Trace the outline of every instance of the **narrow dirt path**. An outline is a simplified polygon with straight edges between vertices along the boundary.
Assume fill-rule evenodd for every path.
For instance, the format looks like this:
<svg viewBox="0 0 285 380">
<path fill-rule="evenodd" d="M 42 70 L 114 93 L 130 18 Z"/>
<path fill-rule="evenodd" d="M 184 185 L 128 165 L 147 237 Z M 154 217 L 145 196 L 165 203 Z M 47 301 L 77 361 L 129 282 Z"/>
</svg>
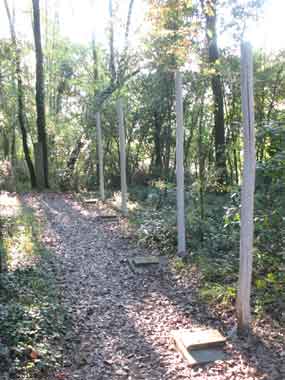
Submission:
<svg viewBox="0 0 285 380">
<path fill-rule="evenodd" d="M 119 223 L 107 222 L 103 223 L 97 219 L 100 210 L 94 206 L 85 209 L 70 196 L 53 194 L 41 194 L 23 199 L 47 219 L 45 238 L 45 244 L 55 251 L 59 282 L 63 293 L 63 301 L 73 320 L 73 331 L 68 332 L 66 338 L 67 349 L 63 370 L 67 380 L 142 379 L 146 380 L 215 379 L 269 379 L 266 374 L 259 372 L 257 358 L 251 356 L 247 357 L 232 344 L 227 345 L 229 355 L 228 360 L 193 369 L 189 368 L 183 359 L 174 350 L 169 339 L 171 329 L 214 326 L 221 328 L 220 322 L 210 318 L 207 310 L 197 304 L 192 291 L 179 276 L 175 276 L 168 270 L 158 273 L 133 274 L 127 264 L 127 258 L 142 253 L 141 249 L 121 236 Z"/>
</svg>

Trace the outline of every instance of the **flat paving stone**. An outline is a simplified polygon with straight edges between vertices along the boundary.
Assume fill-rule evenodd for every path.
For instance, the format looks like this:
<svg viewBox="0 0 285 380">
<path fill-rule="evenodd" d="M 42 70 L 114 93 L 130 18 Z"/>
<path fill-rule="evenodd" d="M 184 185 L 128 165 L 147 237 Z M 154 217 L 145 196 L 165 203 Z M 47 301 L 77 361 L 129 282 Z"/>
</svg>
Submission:
<svg viewBox="0 0 285 380">
<path fill-rule="evenodd" d="M 128 262 L 132 270 L 136 273 L 142 273 L 146 269 L 161 269 L 163 265 L 167 264 L 167 258 L 164 256 L 137 256 L 128 259 Z"/>
<path fill-rule="evenodd" d="M 94 198 L 95 199 L 84 199 L 83 202 L 89 204 L 94 204 L 98 202 L 98 199 Z"/>
<path fill-rule="evenodd" d="M 180 330 L 177 332 L 181 340 L 184 345 L 188 350 L 195 349 L 200 349 L 221 346 L 226 342 L 226 338 L 217 330 L 213 329 L 208 329 L 206 330 L 198 331 Z"/>
<path fill-rule="evenodd" d="M 159 257 L 155 256 L 138 256 L 133 258 L 133 261 L 135 265 L 142 265 L 159 264 L 160 262 Z"/>
<path fill-rule="evenodd" d="M 222 336 L 218 330 L 208 329 L 210 330 L 198 331 L 180 330 L 176 331 L 172 331 L 171 335 L 174 341 L 176 348 L 183 356 L 187 360 L 190 365 L 196 365 L 211 362 L 218 360 L 222 360 L 225 358 L 225 354 L 221 347 L 225 344 L 226 338 Z"/>
<path fill-rule="evenodd" d="M 111 220 L 112 220 L 116 219 L 117 221 L 118 217 L 117 215 L 100 215 L 102 216 L 97 217 L 102 220 L 108 220 L 106 221 Z"/>
</svg>

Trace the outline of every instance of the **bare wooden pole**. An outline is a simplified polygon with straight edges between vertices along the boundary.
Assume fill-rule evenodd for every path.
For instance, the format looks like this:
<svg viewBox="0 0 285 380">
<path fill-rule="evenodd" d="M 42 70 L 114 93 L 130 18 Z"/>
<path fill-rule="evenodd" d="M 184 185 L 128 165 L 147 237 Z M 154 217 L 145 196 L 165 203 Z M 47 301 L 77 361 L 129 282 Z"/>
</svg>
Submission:
<svg viewBox="0 0 285 380">
<path fill-rule="evenodd" d="M 96 120 L 97 140 L 98 153 L 99 163 L 99 178 L 100 196 L 101 200 L 105 200 L 104 178 L 104 173 L 103 144 L 102 134 L 101 127 L 101 119 L 100 112 L 96 112 Z"/>
<path fill-rule="evenodd" d="M 241 47 L 241 88 L 242 102 L 243 124 L 244 146 L 244 161 L 243 176 L 241 196 L 241 220 L 240 243 L 240 262 L 237 304 L 238 332 L 241 334 L 246 334 L 249 332 L 251 319 L 250 302 L 252 271 L 252 253 L 253 247 L 254 225 L 253 219 L 254 215 L 254 198 L 255 180 L 256 162 L 255 141 L 254 118 L 253 72 L 253 62 L 251 45 L 248 43 L 243 43 Z"/>
<path fill-rule="evenodd" d="M 177 219 L 178 241 L 178 255 L 182 257 L 186 255 L 185 228 L 185 220 L 184 197 L 184 137 L 183 114 L 182 84 L 182 74 L 177 71 L 175 75 L 176 104 L 176 165 L 177 195 Z"/>
<path fill-rule="evenodd" d="M 117 104 L 117 115 L 118 119 L 119 135 L 120 158 L 120 162 L 121 184 L 121 202 L 122 213 L 126 216 L 128 212 L 127 207 L 127 192 L 126 169 L 126 155 L 125 138 L 124 121 L 123 106 L 122 99 L 118 99 Z"/>
</svg>

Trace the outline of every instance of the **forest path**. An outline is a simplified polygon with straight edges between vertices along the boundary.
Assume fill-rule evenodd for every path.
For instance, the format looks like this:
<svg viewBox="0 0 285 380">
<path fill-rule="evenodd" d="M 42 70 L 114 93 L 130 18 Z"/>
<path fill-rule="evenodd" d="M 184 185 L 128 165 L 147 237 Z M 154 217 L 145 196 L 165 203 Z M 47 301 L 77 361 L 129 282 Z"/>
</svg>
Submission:
<svg viewBox="0 0 285 380">
<path fill-rule="evenodd" d="M 66 340 L 67 347 L 63 371 L 65 380 L 107 380 L 115 379 L 156 380 L 205 379 L 209 380 L 220 379 L 260 379 L 265 377 L 258 376 L 256 369 L 249 364 L 243 355 L 230 344 L 227 348 L 231 353 L 228 361 L 214 363 L 198 368 L 189 368 L 186 363 L 172 347 L 169 337 L 171 329 L 214 326 L 221 327 L 220 322 L 209 316 L 208 312 L 198 305 L 190 288 L 183 283 L 182 278 L 174 275 L 167 269 L 159 273 L 146 273 L 137 275 L 132 272 L 127 264 L 127 259 L 135 255 L 145 253 L 133 243 L 122 237 L 121 226 L 118 222 L 104 222 L 97 220 L 101 210 L 97 206 L 84 207 L 71 196 L 47 193 L 27 198 L 26 202 L 44 216 L 46 220 L 45 242 L 56 254 L 57 275 L 62 289 L 63 304 L 70 314 L 73 322 L 73 330 L 67 333 Z"/>
</svg>

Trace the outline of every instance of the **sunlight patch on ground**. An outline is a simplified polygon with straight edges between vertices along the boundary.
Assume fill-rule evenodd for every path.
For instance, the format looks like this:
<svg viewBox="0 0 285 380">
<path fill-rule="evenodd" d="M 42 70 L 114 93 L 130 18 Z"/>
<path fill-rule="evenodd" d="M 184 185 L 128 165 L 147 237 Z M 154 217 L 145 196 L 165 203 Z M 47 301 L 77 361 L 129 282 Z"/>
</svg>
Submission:
<svg viewBox="0 0 285 380">
<path fill-rule="evenodd" d="M 11 194 L 7 192 L 0 192 L 0 217 L 10 217 L 15 216 L 19 213 L 21 206 L 21 204 L 17 196 Z"/>
<path fill-rule="evenodd" d="M 115 193 L 113 199 L 110 203 L 115 207 L 119 209 L 121 209 L 122 199 L 121 193 L 120 191 Z M 133 211 L 137 209 L 138 207 L 138 203 L 133 201 L 130 201 L 128 198 L 127 206 L 129 211 Z"/>
</svg>

